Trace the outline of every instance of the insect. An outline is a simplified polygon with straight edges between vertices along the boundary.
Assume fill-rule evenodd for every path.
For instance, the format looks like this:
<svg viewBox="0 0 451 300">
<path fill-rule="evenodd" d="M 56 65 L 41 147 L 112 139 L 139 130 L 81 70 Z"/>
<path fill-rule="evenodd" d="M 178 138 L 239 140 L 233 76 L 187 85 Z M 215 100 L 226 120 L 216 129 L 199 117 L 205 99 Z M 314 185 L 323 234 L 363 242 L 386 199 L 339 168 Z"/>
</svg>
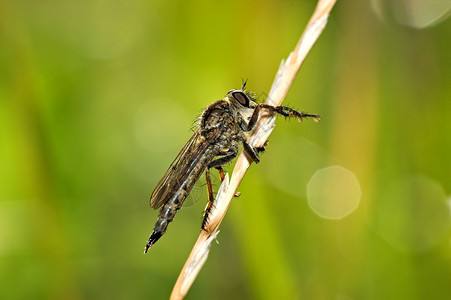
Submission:
<svg viewBox="0 0 451 300">
<path fill-rule="evenodd" d="M 296 117 L 300 121 L 304 118 L 310 117 L 317 121 L 321 120 L 319 116 L 314 114 L 301 113 L 288 107 L 282 106 L 274 106 L 266 104 L 258 104 L 249 91 L 245 91 L 246 82 L 243 82 L 241 90 L 230 90 L 224 99 L 215 102 L 208 106 L 200 116 L 197 129 L 179 153 L 159 182 L 150 197 L 150 206 L 155 209 L 161 208 L 152 233 L 145 247 L 145 254 L 153 244 L 155 244 L 166 231 L 168 225 L 173 219 L 176 213 L 182 206 L 184 201 L 201 175 L 205 172 L 209 202 L 207 203 L 201 229 L 205 227 L 214 198 L 210 177 L 210 169 L 214 168 L 219 171 L 220 179 L 224 181 L 224 171 L 222 167 L 237 156 L 240 144 L 242 144 L 245 153 L 255 163 L 259 163 L 259 152 L 265 149 L 252 147 L 247 141 L 247 133 L 253 129 L 259 117 L 260 112 L 264 110 L 282 115 L 286 117 Z"/>
</svg>

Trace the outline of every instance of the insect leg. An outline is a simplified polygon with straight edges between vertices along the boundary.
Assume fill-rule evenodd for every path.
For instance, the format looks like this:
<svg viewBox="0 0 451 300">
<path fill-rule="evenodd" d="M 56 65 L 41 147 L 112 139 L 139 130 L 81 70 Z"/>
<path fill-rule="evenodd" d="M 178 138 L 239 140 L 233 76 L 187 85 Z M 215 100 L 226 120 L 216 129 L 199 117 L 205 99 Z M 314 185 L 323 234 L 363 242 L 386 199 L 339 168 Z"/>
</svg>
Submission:
<svg viewBox="0 0 451 300">
<path fill-rule="evenodd" d="M 243 146 L 244 150 L 246 153 L 251 159 L 253 161 L 257 164 L 260 162 L 259 155 L 258 153 L 264 151 L 264 147 L 261 147 L 255 148 L 250 145 L 246 142 L 243 142 Z"/>
<path fill-rule="evenodd" d="M 208 194 L 209 202 L 213 202 L 214 198 L 212 186 L 211 181 L 210 174 L 210 170 L 208 167 L 205 172 L 206 178 L 206 182 Z M 206 210 L 209 208 L 207 204 Z"/>
<path fill-rule="evenodd" d="M 221 183 L 224 181 L 225 177 L 224 169 L 220 166 L 219 167 L 215 167 L 219 172 Z M 240 192 L 236 192 L 234 196 L 234 197 L 238 197 L 242 194 Z"/>
<path fill-rule="evenodd" d="M 255 108 L 253 113 L 247 125 L 244 129 L 242 124 L 240 124 L 244 131 L 248 131 L 252 130 L 256 123 L 258 119 L 260 111 L 263 108 L 268 110 L 272 112 L 278 113 L 286 117 L 297 117 L 298 121 L 302 121 L 302 118 L 311 117 L 317 122 L 321 119 L 318 115 L 299 112 L 289 107 L 283 106 L 274 106 L 266 104 L 258 104 Z"/>
<path fill-rule="evenodd" d="M 238 150 L 230 150 L 230 149 L 226 151 L 221 151 L 216 155 L 219 156 L 228 156 L 235 155 L 236 157 L 236 151 Z M 219 172 L 221 183 L 224 180 L 225 176 L 224 170 L 221 165 L 213 167 L 216 168 Z"/>
<path fill-rule="evenodd" d="M 298 121 L 302 121 L 302 118 L 312 117 L 317 123 L 320 119 L 321 118 L 319 116 L 315 114 L 311 114 L 299 112 L 289 107 L 283 106 L 274 106 L 266 104 L 259 104 L 260 107 L 264 108 L 269 110 L 280 114 L 286 117 L 297 117 Z"/>
<path fill-rule="evenodd" d="M 248 131 L 252 130 L 252 129 L 255 125 L 258 119 L 259 114 L 261 106 L 261 104 L 260 104 L 256 106 L 252 115 L 247 125 L 247 128 L 243 128 L 243 130 Z"/>
<path fill-rule="evenodd" d="M 225 178 L 225 174 L 224 169 L 220 166 L 216 167 L 215 167 L 219 172 L 221 183 L 223 182 Z"/>
<path fill-rule="evenodd" d="M 208 166 L 208 168 L 216 168 L 228 163 L 236 157 L 238 153 L 238 146 L 236 145 L 234 145 L 230 147 L 230 149 L 226 152 L 227 154 L 226 155 L 211 162 Z"/>
<path fill-rule="evenodd" d="M 237 156 L 238 152 L 238 145 L 233 145 L 226 151 L 218 153 L 223 157 L 217 159 L 213 161 L 207 166 L 206 173 L 206 178 L 207 186 L 209 197 L 209 201 L 206 206 L 203 219 L 202 226 L 201 228 L 204 229 L 208 221 L 209 214 L 213 205 L 214 198 L 211 184 L 210 171 L 211 168 L 215 168 L 219 170 L 220 174 L 221 181 L 223 181 L 225 176 L 223 170 L 221 166 L 227 163 Z"/>
<path fill-rule="evenodd" d="M 210 168 L 207 168 L 205 172 L 206 176 L 206 183 L 207 187 L 208 195 L 209 200 L 206 206 L 204 211 L 204 215 L 201 228 L 203 229 L 208 221 L 208 215 L 210 212 L 213 204 L 214 198 L 213 192 L 210 175 Z"/>
</svg>

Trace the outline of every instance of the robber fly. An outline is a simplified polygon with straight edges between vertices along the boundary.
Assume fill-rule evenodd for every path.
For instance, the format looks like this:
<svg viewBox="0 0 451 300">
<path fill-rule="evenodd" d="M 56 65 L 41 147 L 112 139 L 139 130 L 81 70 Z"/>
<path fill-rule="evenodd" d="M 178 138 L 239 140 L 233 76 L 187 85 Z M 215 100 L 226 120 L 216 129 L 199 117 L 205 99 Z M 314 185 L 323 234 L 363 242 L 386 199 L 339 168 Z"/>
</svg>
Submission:
<svg viewBox="0 0 451 300">
<path fill-rule="evenodd" d="M 205 227 L 214 198 L 210 177 L 210 169 L 214 168 L 219 171 L 220 179 L 224 181 L 224 171 L 221 167 L 237 156 L 240 144 L 242 144 L 244 151 L 253 162 L 259 163 L 259 152 L 264 149 L 254 147 L 248 144 L 246 132 L 252 130 L 258 119 L 261 110 L 266 110 L 273 113 L 277 113 L 286 117 L 297 117 L 300 122 L 303 118 L 310 117 L 317 121 L 321 120 L 318 115 L 302 113 L 288 107 L 256 103 L 250 92 L 245 91 L 246 82 L 243 82 L 241 90 L 230 90 L 225 98 L 209 105 L 201 115 L 198 122 L 198 128 L 179 153 L 157 185 L 150 198 L 150 206 L 155 209 L 161 208 L 152 233 L 145 247 L 145 253 L 161 237 L 191 191 L 195 183 L 205 170 L 209 202 L 206 207 L 201 229 Z"/>
</svg>

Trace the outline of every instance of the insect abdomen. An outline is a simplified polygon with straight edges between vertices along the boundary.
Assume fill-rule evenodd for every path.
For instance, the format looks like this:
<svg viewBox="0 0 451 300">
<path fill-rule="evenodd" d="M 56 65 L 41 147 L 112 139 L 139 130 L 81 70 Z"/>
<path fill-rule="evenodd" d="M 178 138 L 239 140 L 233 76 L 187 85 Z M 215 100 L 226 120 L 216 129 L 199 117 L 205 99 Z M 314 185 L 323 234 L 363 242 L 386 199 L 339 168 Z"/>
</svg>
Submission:
<svg viewBox="0 0 451 300">
<path fill-rule="evenodd" d="M 154 227 L 154 231 L 162 232 L 160 234 L 164 234 L 168 225 L 168 223 L 172 221 L 177 211 L 179 210 L 187 196 L 186 190 L 182 189 L 175 193 L 174 195 L 160 210 L 159 215 Z"/>
<path fill-rule="evenodd" d="M 174 219 L 175 215 L 182 205 L 188 195 L 191 191 L 195 183 L 203 172 L 208 164 L 213 158 L 216 155 L 215 148 L 210 148 L 210 151 L 206 151 L 205 155 L 202 158 L 194 168 L 186 179 L 182 184 L 177 192 L 165 203 L 160 210 L 159 214 L 152 233 L 145 248 L 145 254 L 151 246 L 164 234 L 167 228 L 169 223 Z"/>
</svg>

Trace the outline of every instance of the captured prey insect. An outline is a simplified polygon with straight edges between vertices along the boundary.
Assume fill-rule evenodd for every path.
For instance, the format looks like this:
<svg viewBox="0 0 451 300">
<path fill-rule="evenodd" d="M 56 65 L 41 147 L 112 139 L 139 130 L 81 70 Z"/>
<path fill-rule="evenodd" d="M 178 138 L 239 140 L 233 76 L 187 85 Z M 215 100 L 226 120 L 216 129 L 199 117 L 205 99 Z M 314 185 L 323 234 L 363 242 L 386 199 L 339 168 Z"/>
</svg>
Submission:
<svg viewBox="0 0 451 300">
<path fill-rule="evenodd" d="M 282 106 L 274 106 L 266 104 L 258 104 L 249 92 L 245 91 L 246 82 L 243 82 L 241 90 L 230 90 L 225 98 L 217 101 L 208 106 L 199 118 L 197 129 L 179 153 L 159 182 L 150 197 L 150 206 L 155 209 L 161 208 L 152 233 L 145 247 L 145 253 L 166 231 L 168 225 L 173 219 L 176 213 L 182 206 L 184 201 L 201 175 L 205 170 L 209 202 L 207 203 L 201 228 L 204 229 L 214 200 L 210 177 L 210 168 L 216 168 L 219 172 L 221 181 L 224 180 L 224 171 L 221 167 L 237 156 L 240 144 L 244 145 L 243 150 L 252 161 L 256 163 L 260 161 L 258 153 L 264 149 L 252 147 L 247 141 L 247 132 L 253 129 L 259 117 L 260 111 L 265 110 L 282 115 L 286 117 L 296 117 L 300 122 L 303 118 L 310 117 L 319 122 L 320 117 L 314 114 L 301 113 L 288 107 Z"/>
</svg>

